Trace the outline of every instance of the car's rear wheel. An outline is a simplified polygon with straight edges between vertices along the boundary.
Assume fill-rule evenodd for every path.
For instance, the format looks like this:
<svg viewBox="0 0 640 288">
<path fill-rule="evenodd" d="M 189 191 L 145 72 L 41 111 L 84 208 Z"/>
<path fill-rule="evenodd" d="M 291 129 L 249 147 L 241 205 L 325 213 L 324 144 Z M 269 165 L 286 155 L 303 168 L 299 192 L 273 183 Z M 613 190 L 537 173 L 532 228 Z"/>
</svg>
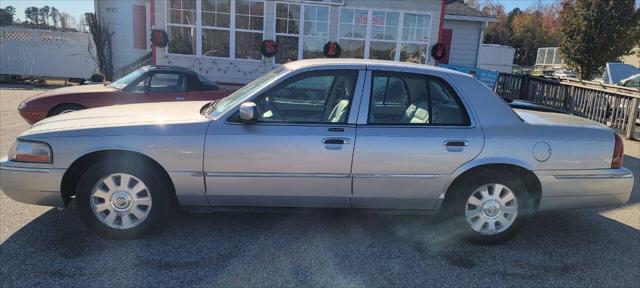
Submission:
<svg viewBox="0 0 640 288">
<path fill-rule="evenodd" d="M 450 193 L 452 198 L 445 202 L 445 207 L 451 220 L 465 238 L 473 243 L 484 244 L 497 244 L 511 239 L 523 223 L 525 217 L 530 211 L 530 204 L 527 188 L 511 172 L 501 172 L 483 171 L 470 176 L 458 183 Z"/>
<path fill-rule="evenodd" d="M 162 174 L 143 162 L 103 160 L 96 163 L 85 172 L 80 179 L 76 191 L 78 208 L 82 218 L 90 229 L 105 237 L 119 239 L 129 239 L 139 237 L 149 232 L 164 220 L 167 215 L 171 211 L 170 206 L 171 199 L 169 186 L 166 180 L 161 178 Z"/>
<path fill-rule="evenodd" d="M 48 117 L 50 117 L 58 115 L 72 112 L 85 109 L 83 106 L 74 104 L 64 104 L 55 107 L 48 113 Z"/>
</svg>

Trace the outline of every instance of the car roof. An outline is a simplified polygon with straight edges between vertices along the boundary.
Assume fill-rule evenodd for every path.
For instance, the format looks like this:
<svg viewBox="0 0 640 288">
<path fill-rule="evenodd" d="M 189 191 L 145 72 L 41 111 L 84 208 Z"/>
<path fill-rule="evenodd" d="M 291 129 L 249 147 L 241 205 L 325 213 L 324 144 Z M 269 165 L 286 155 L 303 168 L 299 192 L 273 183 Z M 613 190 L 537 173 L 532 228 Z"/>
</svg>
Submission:
<svg viewBox="0 0 640 288">
<path fill-rule="evenodd" d="M 147 65 L 146 68 L 147 66 L 149 70 L 168 70 L 172 71 L 189 72 L 193 72 L 193 71 L 187 68 L 181 66 L 167 65 Z"/>
<path fill-rule="evenodd" d="M 347 66 L 351 65 L 356 66 L 362 66 L 380 68 L 382 67 L 387 68 L 395 68 L 425 72 L 425 73 L 432 72 L 437 72 L 461 75 L 471 77 L 471 75 L 450 69 L 435 66 L 427 64 L 423 64 L 404 62 L 384 60 L 358 59 L 346 58 L 320 58 L 316 59 L 310 59 L 291 62 L 285 64 L 285 67 L 291 70 L 297 70 L 303 68 L 329 66 Z"/>
</svg>

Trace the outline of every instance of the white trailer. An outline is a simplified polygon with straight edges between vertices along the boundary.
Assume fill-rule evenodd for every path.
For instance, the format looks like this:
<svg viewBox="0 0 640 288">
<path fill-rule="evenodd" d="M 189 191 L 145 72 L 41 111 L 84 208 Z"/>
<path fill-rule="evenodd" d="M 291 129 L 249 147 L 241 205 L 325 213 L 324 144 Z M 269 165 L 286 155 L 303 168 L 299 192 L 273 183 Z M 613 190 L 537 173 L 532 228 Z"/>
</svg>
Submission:
<svg viewBox="0 0 640 288">
<path fill-rule="evenodd" d="M 498 45 L 490 44 L 483 44 L 480 48 L 478 56 L 478 68 L 488 70 L 493 70 L 498 71 L 504 73 L 512 73 L 513 65 L 513 61 L 515 53 L 515 49 L 509 46 Z"/>
<path fill-rule="evenodd" d="M 15 27 L 2 27 L 0 31 L 0 74 L 42 77 L 77 78 L 88 78 L 98 69 L 88 49 L 91 38 L 89 33 L 65 32 L 19 28 Z"/>
</svg>

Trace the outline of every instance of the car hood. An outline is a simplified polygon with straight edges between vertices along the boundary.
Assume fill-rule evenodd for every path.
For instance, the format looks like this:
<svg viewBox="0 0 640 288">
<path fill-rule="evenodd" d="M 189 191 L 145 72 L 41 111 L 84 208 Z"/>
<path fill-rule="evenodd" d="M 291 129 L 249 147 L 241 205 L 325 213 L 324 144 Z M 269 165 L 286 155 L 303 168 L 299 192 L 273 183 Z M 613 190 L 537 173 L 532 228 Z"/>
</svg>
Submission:
<svg viewBox="0 0 640 288">
<path fill-rule="evenodd" d="M 109 87 L 103 84 L 94 84 L 92 85 L 84 85 L 72 86 L 60 88 L 49 90 L 31 97 L 29 100 L 33 100 L 38 98 L 70 94 L 78 94 L 99 93 L 119 91 L 117 89 Z"/>
<path fill-rule="evenodd" d="M 162 125 L 182 123 L 201 122 L 207 121 L 209 119 L 200 114 L 201 108 L 209 102 L 206 101 L 200 101 L 196 102 L 170 102 L 148 103 L 125 105 L 118 105 L 84 110 L 63 114 L 45 119 L 36 123 L 28 130 L 23 135 L 62 131 L 118 127 L 123 127 L 145 125 Z"/>
</svg>

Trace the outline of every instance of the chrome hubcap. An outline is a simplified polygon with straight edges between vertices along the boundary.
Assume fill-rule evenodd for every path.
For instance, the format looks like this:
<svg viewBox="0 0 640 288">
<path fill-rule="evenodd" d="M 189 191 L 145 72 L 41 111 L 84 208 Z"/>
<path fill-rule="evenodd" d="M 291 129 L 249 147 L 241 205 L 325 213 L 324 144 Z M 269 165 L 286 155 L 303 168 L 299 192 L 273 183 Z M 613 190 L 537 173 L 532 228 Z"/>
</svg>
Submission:
<svg viewBox="0 0 640 288">
<path fill-rule="evenodd" d="M 494 183 L 478 187 L 468 198 L 465 207 L 465 213 L 466 219 L 474 231 L 487 235 L 492 235 L 500 233 L 508 229 L 514 222 L 517 216 L 518 210 L 517 200 L 513 191 L 509 188 L 501 184 Z"/>
<path fill-rule="evenodd" d="M 98 181 L 91 192 L 90 201 L 92 210 L 97 219 L 106 225 L 115 229 L 129 229 L 138 225 L 144 221 L 150 212 L 152 204 L 152 200 L 151 195 L 146 185 L 138 178 L 132 175 L 124 173 L 115 173 L 103 178 Z"/>
</svg>

